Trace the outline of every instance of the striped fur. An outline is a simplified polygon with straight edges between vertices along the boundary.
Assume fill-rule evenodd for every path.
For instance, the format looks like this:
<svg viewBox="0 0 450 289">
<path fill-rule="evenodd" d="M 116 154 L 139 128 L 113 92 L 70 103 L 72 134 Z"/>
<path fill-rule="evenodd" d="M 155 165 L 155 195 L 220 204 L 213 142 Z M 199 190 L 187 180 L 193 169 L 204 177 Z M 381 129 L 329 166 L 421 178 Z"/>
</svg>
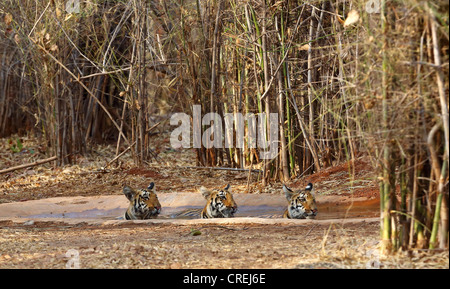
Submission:
<svg viewBox="0 0 450 289">
<path fill-rule="evenodd" d="M 139 220 L 156 218 L 161 211 L 161 204 L 160 204 L 154 189 L 154 183 L 152 182 L 147 189 L 134 189 L 128 186 L 123 187 L 123 192 L 129 201 L 129 206 L 127 210 L 124 215 L 124 219 L 129 220 Z"/>
<path fill-rule="evenodd" d="M 200 218 L 202 210 L 201 208 L 192 208 L 190 209 L 186 209 L 180 212 L 175 213 L 171 215 L 171 218 L 182 219 L 193 219 Z"/>
<path fill-rule="evenodd" d="M 231 192 L 229 191 L 230 185 L 228 185 L 223 189 L 210 191 L 203 187 L 200 188 L 200 191 L 205 199 L 208 201 L 204 208 L 200 214 L 201 218 L 226 218 L 233 217 L 235 212 L 237 211 L 237 206 L 234 200 Z"/>
<path fill-rule="evenodd" d="M 283 216 L 284 218 L 303 219 L 314 219 L 318 212 L 314 195 L 312 191 L 313 190 L 313 186 L 310 182 L 304 190 L 298 190 L 294 192 L 289 188 L 283 184 L 283 190 L 287 199 L 289 203 L 287 208 Z"/>
</svg>

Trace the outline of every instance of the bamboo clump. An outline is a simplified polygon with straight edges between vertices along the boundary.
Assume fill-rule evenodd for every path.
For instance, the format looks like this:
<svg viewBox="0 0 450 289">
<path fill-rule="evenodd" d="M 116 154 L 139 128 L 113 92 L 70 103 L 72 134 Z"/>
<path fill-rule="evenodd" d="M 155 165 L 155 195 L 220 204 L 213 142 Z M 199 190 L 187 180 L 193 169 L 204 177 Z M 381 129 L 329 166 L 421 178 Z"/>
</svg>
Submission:
<svg viewBox="0 0 450 289">
<path fill-rule="evenodd" d="M 259 156 L 261 149 L 248 146 L 249 128 L 245 132 L 245 146 L 241 148 L 196 148 L 196 166 L 258 170 L 261 183 L 282 182 L 317 172 L 342 162 L 352 162 L 363 156 L 370 158 L 380 186 L 381 237 L 384 251 L 395 251 L 401 248 L 448 248 L 448 61 L 449 33 L 446 1 L 418 2 L 410 0 L 398 2 L 379 0 L 379 12 L 362 0 L 311 1 L 237 0 L 187 0 L 165 1 L 124 0 L 82 1 L 79 13 L 68 13 L 63 1 L 5 0 L 0 3 L 0 87 L 0 136 L 33 131 L 43 140 L 49 156 L 56 156 L 59 165 L 76 162 L 77 157 L 87 153 L 94 142 L 114 142 L 117 157 L 125 150 L 130 150 L 137 166 L 158 159 L 152 148 L 150 131 L 157 115 L 167 116 L 177 111 L 193 115 L 193 105 L 201 105 L 201 115 L 216 111 L 223 120 L 226 113 L 263 114 L 278 113 L 279 143 L 276 158 L 262 161 Z M 261 141 L 269 141 L 270 125 L 265 123 L 266 137 Z M 207 127 L 192 122 L 204 131 Z"/>
</svg>

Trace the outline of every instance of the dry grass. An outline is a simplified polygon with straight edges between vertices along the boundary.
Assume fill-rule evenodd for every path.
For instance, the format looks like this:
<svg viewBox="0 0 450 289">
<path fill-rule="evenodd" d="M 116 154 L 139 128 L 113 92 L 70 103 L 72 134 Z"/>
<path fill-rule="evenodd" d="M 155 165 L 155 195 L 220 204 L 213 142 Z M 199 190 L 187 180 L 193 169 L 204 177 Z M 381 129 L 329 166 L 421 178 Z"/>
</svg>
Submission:
<svg viewBox="0 0 450 289">
<path fill-rule="evenodd" d="M 65 254 L 70 249 L 75 249 L 79 252 L 81 268 L 379 268 L 449 268 L 448 251 L 411 251 L 388 256 L 378 256 L 378 224 L 361 222 L 347 225 L 277 226 L 249 224 L 243 225 L 202 225 L 201 227 L 164 225 L 125 225 L 108 227 L 83 225 L 41 224 L 37 223 L 29 226 L 19 225 L 3 225 L 0 231 L 0 268 L 64 268 L 69 259 Z M 192 228 L 201 231 L 200 235 L 190 235 Z"/>
</svg>

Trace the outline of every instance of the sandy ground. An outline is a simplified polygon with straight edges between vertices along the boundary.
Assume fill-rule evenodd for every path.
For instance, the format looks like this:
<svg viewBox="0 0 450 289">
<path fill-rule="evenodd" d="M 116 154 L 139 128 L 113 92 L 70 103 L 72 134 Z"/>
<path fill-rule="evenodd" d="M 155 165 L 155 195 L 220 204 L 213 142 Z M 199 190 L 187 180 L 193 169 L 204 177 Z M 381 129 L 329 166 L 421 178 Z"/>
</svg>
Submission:
<svg viewBox="0 0 450 289">
<path fill-rule="evenodd" d="M 410 251 L 390 256 L 379 255 L 379 222 L 377 218 L 360 216 L 345 222 L 341 220 L 303 220 L 252 219 L 236 218 L 233 222 L 192 220 L 176 221 L 166 220 L 137 222 L 117 221 L 89 221 L 77 220 L 0 218 L 0 268 L 64 268 L 77 265 L 81 268 L 449 268 L 448 251 Z M 117 163 L 103 171 L 101 167 L 114 157 L 114 146 L 100 146 L 94 149 L 88 157 L 78 157 L 73 165 L 57 168 L 49 164 L 0 175 L 0 204 L 12 203 L 58 197 L 121 195 L 122 186 L 126 184 L 138 187 L 146 187 L 150 181 L 154 181 L 159 192 L 166 194 L 177 192 L 195 192 L 200 185 L 213 188 L 231 183 L 234 192 L 244 194 L 280 194 L 281 183 L 274 183 L 262 189 L 256 173 L 249 175 L 245 172 L 185 169 L 196 164 L 194 152 L 172 150 L 165 140 L 155 140 L 155 146 L 160 157 L 160 161 L 150 163 L 144 168 L 134 168 L 127 154 Z M 319 196 L 332 198 L 338 204 L 360 197 L 372 204 L 378 200 L 378 190 L 368 161 L 362 158 L 355 163 L 336 164 L 317 174 L 292 180 L 288 185 L 294 188 L 304 187 L 308 182 L 313 182 Z M 8 150 L 8 140 L 0 140 L 0 169 L 45 158 L 36 140 L 30 137 L 22 140 L 24 150 L 20 153 L 13 153 Z"/>
<path fill-rule="evenodd" d="M 114 224 L 100 224 L 44 222 L 39 221 L 19 223 L 8 221 L 0 221 L 0 268 L 63 268 L 74 266 L 74 259 L 80 268 L 169 268 L 173 269 L 186 268 L 281 268 L 448 268 L 448 251 L 413 251 L 392 256 L 380 256 L 378 249 L 378 221 L 350 221 L 346 223 L 330 223 L 314 221 L 294 223 L 277 224 L 239 223 L 238 219 L 235 224 L 225 223 L 175 224 L 171 223 L 121 222 Z"/>
</svg>

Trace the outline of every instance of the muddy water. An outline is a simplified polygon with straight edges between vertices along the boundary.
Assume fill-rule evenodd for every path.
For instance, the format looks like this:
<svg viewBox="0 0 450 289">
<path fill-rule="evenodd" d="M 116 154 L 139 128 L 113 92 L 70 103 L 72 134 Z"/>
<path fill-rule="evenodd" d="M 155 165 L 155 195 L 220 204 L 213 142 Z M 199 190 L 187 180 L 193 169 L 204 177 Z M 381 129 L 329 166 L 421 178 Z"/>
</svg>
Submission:
<svg viewBox="0 0 450 289">
<path fill-rule="evenodd" d="M 357 218 L 368 218 L 375 217 L 379 216 L 379 200 L 371 200 L 369 201 L 358 202 L 339 204 L 331 204 L 318 205 L 318 210 L 319 212 L 316 219 L 326 220 L 327 219 Z"/>
<path fill-rule="evenodd" d="M 0 217 L 49 218 L 100 219 L 108 220 L 121 219 L 128 205 L 126 198 L 120 195 L 112 196 L 54 198 L 16 203 L 0 204 Z M 344 202 L 318 195 L 317 200 L 319 212 L 316 219 L 322 220 L 331 219 L 375 217 L 379 215 L 379 205 L 377 200 L 358 199 L 352 202 L 348 200 Z M 235 200 L 238 205 L 238 210 L 234 217 L 281 218 L 288 204 L 282 195 L 267 195 L 235 194 Z M 163 219 L 175 218 L 194 219 L 199 217 L 199 212 L 203 207 L 205 201 L 196 193 L 172 193 L 170 194 L 159 194 L 159 200 L 163 207 L 161 214 L 158 218 Z M 178 213 L 190 210 L 190 213 L 175 217 Z"/>
<path fill-rule="evenodd" d="M 87 219 L 94 219 L 98 218 L 107 220 L 120 218 L 124 213 L 124 209 L 120 208 L 115 208 L 117 209 L 105 210 L 99 209 L 95 209 L 87 210 L 79 212 L 48 213 L 40 214 L 35 214 L 26 216 L 24 217 L 31 218 L 64 218 Z"/>
</svg>

